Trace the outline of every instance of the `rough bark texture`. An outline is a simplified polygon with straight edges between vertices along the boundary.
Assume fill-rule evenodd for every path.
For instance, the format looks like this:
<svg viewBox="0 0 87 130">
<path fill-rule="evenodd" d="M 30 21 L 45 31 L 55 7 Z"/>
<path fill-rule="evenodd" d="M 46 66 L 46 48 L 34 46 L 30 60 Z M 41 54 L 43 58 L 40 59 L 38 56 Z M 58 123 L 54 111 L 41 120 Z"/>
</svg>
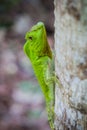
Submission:
<svg viewBox="0 0 87 130">
<path fill-rule="evenodd" d="M 87 130 L 87 0 L 54 0 L 55 10 L 55 50 L 56 54 L 55 59 L 55 68 L 56 74 L 59 78 L 60 82 L 62 86 L 58 87 L 57 83 L 56 85 L 55 96 L 55 114 L 56 112 L 55 120 L 55 124 L 56 130 Z"/>
</svg>

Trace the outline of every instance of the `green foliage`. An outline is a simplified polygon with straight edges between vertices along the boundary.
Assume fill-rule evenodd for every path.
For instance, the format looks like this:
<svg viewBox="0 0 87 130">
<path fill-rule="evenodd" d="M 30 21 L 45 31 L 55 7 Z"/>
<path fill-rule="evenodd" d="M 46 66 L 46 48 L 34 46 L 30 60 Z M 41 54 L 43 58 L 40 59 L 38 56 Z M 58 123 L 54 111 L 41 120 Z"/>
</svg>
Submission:
<svg viewBox="0 0 87 130">
<path fill-rule="evenodd" d="M 5 26 L 8 27 L 12 25 L 13 21 L 13 19 L 11 15 L 15 6 L 18 4 L 20 4 L 18 3 L 22 0 L 0 0 L 0 25 L 1 27 Z"/>
<path fill-rule="evenodd" d="M 13 8 L 14 5 L 18 4 L 20 0 L 0 0 L 0 13 L 6 13 L 7 10 L 7 12 L 12 8 Z"/>
</svg>

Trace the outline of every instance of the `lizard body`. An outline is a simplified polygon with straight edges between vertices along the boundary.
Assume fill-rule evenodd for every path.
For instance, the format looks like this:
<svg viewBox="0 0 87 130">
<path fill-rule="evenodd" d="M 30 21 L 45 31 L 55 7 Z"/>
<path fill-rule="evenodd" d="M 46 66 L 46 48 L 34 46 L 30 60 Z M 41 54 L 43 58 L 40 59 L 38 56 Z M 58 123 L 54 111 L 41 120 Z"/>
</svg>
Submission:
<svg viewBox="0 0 87 130">
<path fill-rule="evenodd" d="M 52 66 L 52 52 L 48 43 L 47 39 L 46 30 L 44 24 L 42 22 L 38 22 L 37 24 L 33 26 L 29 32 L 27 32 L 25 36 L 26 42 L 24 45 L 24 51 L 30 60 L 36 76 L 40 85 L 45 98 L 47 111 L 48 113 L 48 120 L 52 129 L 53 130 L 54 130 L 54 123 L 53 125 L 54 117 L 54 84 L 53 82 L 49 82 L 49 79 L 50 81 L 52 75 L 51 74 L 52 68 L 51 64 Z"/>
</svg>

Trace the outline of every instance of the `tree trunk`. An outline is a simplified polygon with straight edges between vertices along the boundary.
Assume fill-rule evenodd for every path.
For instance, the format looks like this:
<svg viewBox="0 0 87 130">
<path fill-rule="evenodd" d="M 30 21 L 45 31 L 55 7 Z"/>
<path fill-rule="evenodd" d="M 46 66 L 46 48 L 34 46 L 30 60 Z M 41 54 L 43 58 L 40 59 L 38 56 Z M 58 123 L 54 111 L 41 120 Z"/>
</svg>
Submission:
<svg viewBox="0 0 87 130">
<path fill-rule="evenodd" d="M 56 84 L 55 95 L 55 129 L 58 130 L 87 130 L 87 0 L 54 0 L 55 8 L 55 57 L 55 68 L 56 74 L 59 78 L 61 85 Z"/>
</svg>

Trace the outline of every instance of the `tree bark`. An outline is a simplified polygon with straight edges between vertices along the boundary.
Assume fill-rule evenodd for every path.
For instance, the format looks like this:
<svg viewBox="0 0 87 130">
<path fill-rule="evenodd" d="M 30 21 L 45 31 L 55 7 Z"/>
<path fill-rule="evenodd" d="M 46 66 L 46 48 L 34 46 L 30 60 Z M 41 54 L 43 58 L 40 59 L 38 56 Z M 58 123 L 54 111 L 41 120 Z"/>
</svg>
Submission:
<svg viewBox="0 0 87 130">
<path fill-rule="evenodd" d="M 56 84 L 55 97 L 55 129 L 58 130 L 87 130 L 87 0 L 54 0 L 55 9 L 54 13 L 55 13 L 55 59 L 55 70 L 56 74 L 59 78 L 60 83 L 61 85 Z"/>
</svg>

